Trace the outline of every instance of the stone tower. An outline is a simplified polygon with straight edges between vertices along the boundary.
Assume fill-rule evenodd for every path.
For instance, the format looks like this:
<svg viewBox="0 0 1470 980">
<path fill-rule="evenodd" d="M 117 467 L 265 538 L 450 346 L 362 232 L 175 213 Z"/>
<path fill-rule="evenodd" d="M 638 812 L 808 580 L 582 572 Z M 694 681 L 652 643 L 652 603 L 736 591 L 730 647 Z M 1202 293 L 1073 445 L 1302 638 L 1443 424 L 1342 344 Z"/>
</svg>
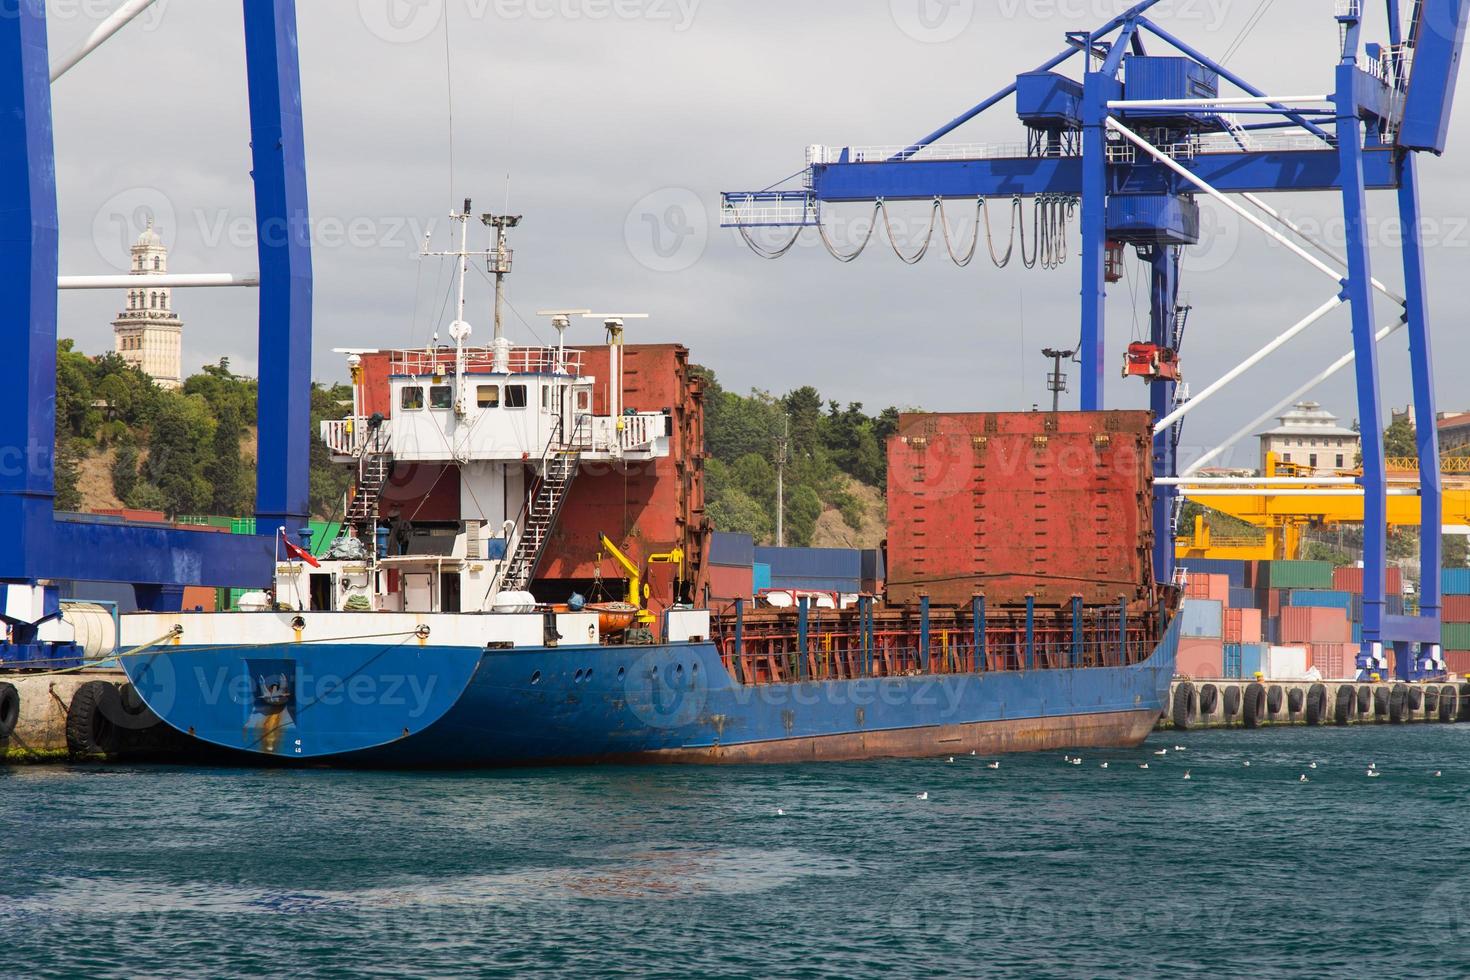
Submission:
<svg viewBox="0 0 1470 980">
<path fill-rule="evenodd" d="M 138 287 L 129 289 L 125 308 L 113 322 L 116 352 L 126 361 L 150 376 L 159 387 L 178 389 L 182 383 L 181 344 L 182 321 L 172 309 L 171 290 L 167 287 L 148 284 L 148 278 L 167 273 L 167 250 L 151 222 L 131 248 L 130 274 L 138 278 Z"/>
</svg>

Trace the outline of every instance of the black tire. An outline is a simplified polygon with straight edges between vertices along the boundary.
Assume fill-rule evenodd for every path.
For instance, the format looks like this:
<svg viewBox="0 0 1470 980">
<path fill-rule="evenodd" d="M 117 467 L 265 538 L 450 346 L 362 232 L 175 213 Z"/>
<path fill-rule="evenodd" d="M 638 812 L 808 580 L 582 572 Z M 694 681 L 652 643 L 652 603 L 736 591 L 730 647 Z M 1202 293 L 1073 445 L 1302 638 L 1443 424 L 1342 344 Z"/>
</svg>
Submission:
<svg viewBox="0 0 1470 980">
<path fill-rule="evenodd" d="M 1305 721 L 1307 725 L 1312 726 L 1320 725 L 1326 716 L 1327 712 L 1327 691 L 1325 685 L 1315 682 L 1308 690 L 1306 697 Z"/>
<path fill-rule="evenodd" d="M 1406 684 L 1396 682 L 1390 690 L 1389 695 L 1389 719 L 1392 724 L 1401 724 L 1406 720 L 1407 712 L 1408 688 Z"/>
<path fill-rule="evenodd" d="M 1361 716 L 1366 716 L 1373 710 L 1374 700 L 1372 687 L 1367 685 L 1363 685 L 1357 688 L 1357 714 Z"/>
<path fill-rule="evenodd" d="M 1388 688 L 1376 685 L 1373 689 L 1373 709 L 1375 718 L 1380 719 L 1388 717 L 1390 713 L 1390 694 Z"/>
<path fill-rule="evenodd" d="M 74 756 L 108 755 L 115 751 L 118 743 L 118 730 L 113 720 L 122 712 L 117 687 L 102 681 L 92 681 L 79 686 L 67 710 L 66 735 L 69 750 Z"/>
<path fill-rule="evenodd" d="M 1284 695 L 1283 690 L 1280 685 L 1273 684 L 1267 690 L 1267 712 L 1269 716 L 1274 718 L 1281 710 L 1284 699 Z"/>
<path fill-rule="evenodd" d="M 1462 722 L 1466 721 L 1470 721 L 1470 683 L 1461 683 L 1458 688 L 1458 704 L 1459 708 L 1457 716 L 1457 720 Z"/>
<path fill-rule="evenodd" d="M 1181 730 L 1189 730 L 1199 722 L 1199 696 L 1192 683 L 1185 681 L 1175 687 L 1171 716 L 1174 727 Z"/>
<path fill-rule="evenodd" d="M 1334 723 L 1339 726 L 1344 726 L 1349 724 L 1354 716 L 1358 701 L 1357 693 L 1351 685 L 1342 685 L 1337 688 L 1335 701 L 1334 716 Z"/>
<path fill-rule="evenodd" d="M 1443 723 L 1451 723 L 1455 721 L 1458 713 L 1458 701 L 1456 689 L 1451 685 L 1445 685 L 1439 690 L 1438 720 Z"/>
<path fill-rule="evenodd" d="M 12 684 L 0 682 L 0 740 L 7 739 L 12 735 L 19 721 L 20 703 L 20 697 L 16 688 Z"/>
<path fill-rule="evenodd" d="M 1223 700 L 1225 717 L 1227 721 L 1233 718 L 1239 713 L 1241 706 L 1241 691 L 1238 686 L 1232 685 L 1225 689 Z"/>
<path fill-rule="evenodd" d="M 1423 689 L 1416 685 L 1407 687 L 1407 705 L 1410 711 L 1415 713 L 1419 711 L 1423 708 Z"/>
<path fill-rule="evenodd" d="M 1246 686 L 1244 697 L 1242 720 L 1246 728 L 1256 728 L 1266 718 L 1267 698 L 1264 686 L 1256 681 Z M 1238 687 L 1230 689 L 1238 694 Z"/>
<path fill-rule="evenodd" d="M 1439 692 L 1437 688 L 1433 686 L 1426 686 L 1423 691 L 1423 706 L 1426 719 L 1432 719 L 1437 717 L 1438 712 Z"/>
<path fill-rule="evenodd" d="M 131 683 L 126 683 L 119 690 L 119 707 L 122 714 L 114 719 L 120 727 L 133 730 L 150 728 L 162 722 L 150 709 Z"/>
<path fill-rule="evenodd" d="M 1288 710 L 1294 718 L 1302 712 L 1305 701 L 1305 696 L 1303 691 L 1299 688 L 1293 688 L 1288 691 L 1287 696 Z"/>
<path fill-rule="evenodd" d="M 1215 711 L 1219 701 L 1218 688 L 1212 684 L 1205 684 L 1199 690 L 1199 709 L 1202 716 L 1208 716 Z"/>
</svg>

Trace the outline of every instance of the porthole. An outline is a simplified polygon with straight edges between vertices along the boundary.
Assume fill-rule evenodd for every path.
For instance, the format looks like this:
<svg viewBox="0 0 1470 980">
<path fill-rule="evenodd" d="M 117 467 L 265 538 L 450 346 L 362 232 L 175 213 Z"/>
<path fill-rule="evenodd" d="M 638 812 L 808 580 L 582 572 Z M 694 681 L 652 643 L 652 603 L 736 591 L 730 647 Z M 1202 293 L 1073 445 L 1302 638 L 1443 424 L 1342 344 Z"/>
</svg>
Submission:
<svg viewBox="0 0 1470 980">
<path fill-rule="evenodd" d="M 539 670 L 532 673 L 530 679 L 530 683 L 533 685 L 538 684 L 541 678 L 541 674 Z"/>
</svg>

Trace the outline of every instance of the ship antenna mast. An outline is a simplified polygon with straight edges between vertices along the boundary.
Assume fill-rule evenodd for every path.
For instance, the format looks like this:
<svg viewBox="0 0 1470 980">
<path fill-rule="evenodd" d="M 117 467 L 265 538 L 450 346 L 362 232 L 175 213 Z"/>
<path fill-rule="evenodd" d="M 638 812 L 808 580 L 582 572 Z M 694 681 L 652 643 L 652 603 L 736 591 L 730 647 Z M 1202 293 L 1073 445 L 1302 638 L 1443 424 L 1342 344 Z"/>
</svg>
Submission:
<svg viewBox="0 0 1470 980">
<path fill-rule="evenodd" d="M 440 256 L 457 258 L 459 262 L 459 277 L 456 316 L 448 329 L 455 344 L 454 385 L 455 391 L 454 406 L 457 414 L 465 415 L 464 390 L 461 380 L 465 372 L 465 343 L 472 333 L 472 326 L 465 318 L 468 262 L 471 255 L 489 255 L 490 253 L 471 253 L 468 249 L 468 222 L 471 212 L 471 199 L 465 198 L 461 212 L 451 213 L 449 220 L 460 223 L 460 237 L 458 250 L 443 252 L 431 252 L 426 249 L 420 254 L 427 256 Z M 437 328 L 430 356 L 432 374 L 440 374 L 437 350 Z"/>
<path fill-rule="evenodd" d="M 482 223 L 494 229 L 494 242 L 489 254 L 489 271 L 494 274 L 495 290 L 493 317 L 494 337 L 497 341 L 503 338 L 502 316 L 504 287 L 504 279 L 511 271 L 513 251 L 506 246 L 506 229 L 517 227 L 523 217 L 519 215 L 491 214 L 481 215 Z"/>
</svg>

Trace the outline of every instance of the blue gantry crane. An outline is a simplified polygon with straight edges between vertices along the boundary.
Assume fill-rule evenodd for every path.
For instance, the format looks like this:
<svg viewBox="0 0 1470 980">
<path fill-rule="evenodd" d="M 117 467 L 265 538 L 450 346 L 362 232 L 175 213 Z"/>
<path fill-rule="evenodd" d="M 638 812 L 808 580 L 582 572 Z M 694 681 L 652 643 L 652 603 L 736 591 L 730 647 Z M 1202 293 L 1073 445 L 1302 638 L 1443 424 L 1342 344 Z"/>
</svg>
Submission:
<svg viewBox="0 0 1470 980">
<path fill-rule="evenodd" d="M 1389 674 L 1386 645 L 1394 649 L 1397 675 L 1410 680 L 1443 672 L 1440 644 L 1440 536 L 1422 533 L 1420 615 L 1388 616 L 1385 603 L 1386 483 L 1377 341 L 1404 326 L 1408 331 L 1414 408 L 1421 421 L 1436 418 L 1420 208 L 1418 156 L 1444 152 L 1470 0 L 1385 0 L 1387 42 L 1364 42 L 1362 0 L 1337 0 L 1322 16 L 1334 18 L 1340 50 L 1329 92 L 1269 93 L 1206 55 L 1147 16 L 1161 0 L 1144 0 L 1090 32 L 1068 33 L 1065 49 L 912 145 L 889 147 L 809 147 L 799 186 L 722 194 L 720 217 L 764 257 L 779 257 L 811 226 L 837 258 L 851 260 L 860 249 L 835 248 L 823 222 L 823 208 L 847 202 L 873 205 L 873 226 L 886 222 L 889 201 L 932 202 L 929 237 L 903 260 L 914 261 L 928 251 L 937 218 L 952 260 L 963 265 L 974 257 L 983 226 L 992 258 L 1004 265 L 1012 248 L 998 255 L 989 231 L 996 201 L 1014 222 L 1024 198 L 1035 201 L 1030 257 L 1021 232 L 1022 261 L 1055 264 L 1065 248 L 1065 223 L 1074 206 L 1081 206 L 1081 409 L 1103 409 L 1105 289 L 1119 277 L 1125 248 L 1132 246 L 1150 271 L 1150 343 L 1130 350 L 1127 372 L 1147 378 L 1155 418 L 1155 565 L 1163 579 L 1171 575 L 1179 482 L 1179 424 L 1186 415 L 1287 341 L 1341 306 L 1350 308 L 1353 350 L 1312 380 L 1317 383 L 1349 364 L 1354 368 L 1362 433 L 1365 564 L 1362 671 Z M 1179 304 L 1180 251 L 1200 242 L 1200 195 L 1209 195 L 1333 282 L 1327 299 L 1246 361 L 1190 398 L 1178 386 L 1177 355 L 1188 309 Z M 1369 190 L 1394 190 L 1402 229 L 1403 295 L 1372 276 L 1366 201 Z M 1276 192 L 1335 192 L 1341 196 L 1347 245 L 1340 253 L 1321 243 L 1257 196 Z M 1027 139 L 1011 146 L 940 142 L 968 122 L 1011 96 Z M 1418 430 L 1422 527 L 1442 526 L 1437 427 L 1422 423 Z M 967 251 L 953 248 L 944 203 L 974 202 L 976 240 Z M 1398 315 L 1380 328 L 1373 294 L 1388 296 Z M 1080 81 L 1055 70 L 1080 55 Z M 758 237 L 785 234 L 791 235 L 777 245 Z"/>
<path fill-rule="evenodd" d="M 257 536 L 212 534 L 154 526 L 132 526 L 53 514 L 58 265 L 58 218 L 51 102 L 51 83 L 152 1 L 126 0 L 78 53 L 53 65 L 49 57 L 44 0 L 11 0 L 0 17 L 0 249 L 0 308 L 7 310 L 6 357 L 0 360 L 0 530 L 0 618 L 12 628 L 16 645 L 0 644 L 0 662 L 36 656 L 36 625 L 57 615 L 55 593 L 43 582 L 69 578 L 134 583 L 142 608 L 177 609 L 184 585 L 268 586 L 273 574 L 274 537 L 280 527 L 296 530 L 307 523 L 312 279 L 294 0 L 242 0 L 259 266 L 259 441 L 257 491 Z M 210 285 L 256 285 L 255 279 L 220 276 Z"/>
</svg>

